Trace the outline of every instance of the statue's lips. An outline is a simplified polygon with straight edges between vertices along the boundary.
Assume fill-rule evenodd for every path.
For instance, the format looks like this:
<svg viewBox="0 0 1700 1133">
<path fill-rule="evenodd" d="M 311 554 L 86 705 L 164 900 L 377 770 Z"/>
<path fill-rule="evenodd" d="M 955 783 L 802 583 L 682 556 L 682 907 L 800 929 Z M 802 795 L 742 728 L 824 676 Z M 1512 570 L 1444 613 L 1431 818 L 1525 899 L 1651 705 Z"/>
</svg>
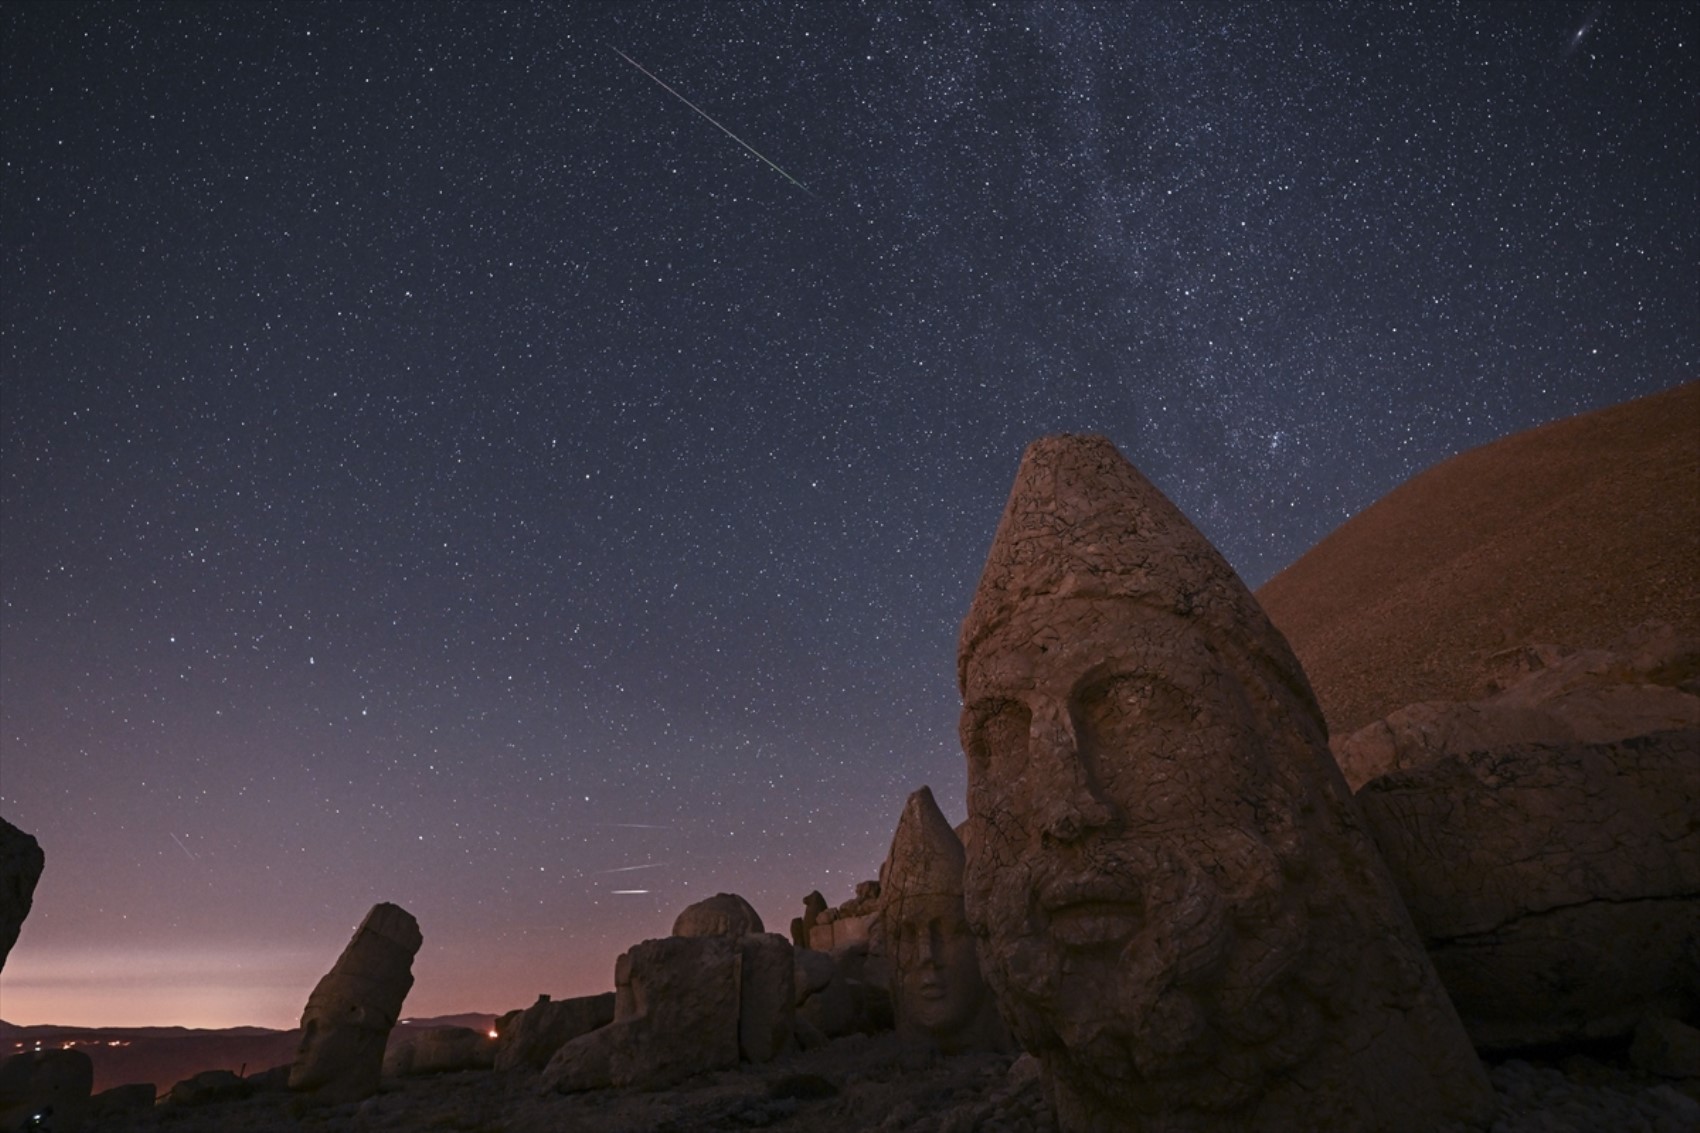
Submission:
<svg viewBox="0 0 1700 1133">
<path fill-rule="evenodd" d="M 1049 934 L 1064 945 L 1084 948 L 1126 944 L 1141 927 L 1143 904 L 1137 890 L 1118 880 L 1093 879 L 1049 886 L 1044 892 L 1040 903 L 1049 924 Z"/>
</svg>

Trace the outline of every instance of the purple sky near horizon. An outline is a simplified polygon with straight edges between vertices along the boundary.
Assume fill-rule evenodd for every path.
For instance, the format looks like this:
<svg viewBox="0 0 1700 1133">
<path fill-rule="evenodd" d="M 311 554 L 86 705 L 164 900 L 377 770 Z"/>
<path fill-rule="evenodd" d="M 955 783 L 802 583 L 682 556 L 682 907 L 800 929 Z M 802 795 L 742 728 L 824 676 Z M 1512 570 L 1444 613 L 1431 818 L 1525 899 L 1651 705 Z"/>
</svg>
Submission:
<svg viewBox="0 0 1700 1133">
<path fill-rule="evenodd" d="M 1700 373 L 1696 9 L 1691 4 L 1559 3 L 649 4 L 7 3 L 0 17 L 0 814 L 42 841 L 48 868 L 0 983 L 0 1016 L 13 1023 L 293 1026 L 308 992 L 376 900 L 408 907 L 425 933 L 408 1015 L 501 1010 L 611 987 L 614 956 L 715 891 L 741 892 L 782 933 L 812 888 L 836 904 L 877 871 L 907 793 L 929 783 L 953 823 L 964 816 L 954 641 L 1024 443 L 1049 431 L 1103 432 L 1189 514 L 1254 588 L 1401 480 L 1449 455 L 1538 423 L 1669 388 Z M 719 130 L 620 54 L 712 116 Z"/>
</svg>

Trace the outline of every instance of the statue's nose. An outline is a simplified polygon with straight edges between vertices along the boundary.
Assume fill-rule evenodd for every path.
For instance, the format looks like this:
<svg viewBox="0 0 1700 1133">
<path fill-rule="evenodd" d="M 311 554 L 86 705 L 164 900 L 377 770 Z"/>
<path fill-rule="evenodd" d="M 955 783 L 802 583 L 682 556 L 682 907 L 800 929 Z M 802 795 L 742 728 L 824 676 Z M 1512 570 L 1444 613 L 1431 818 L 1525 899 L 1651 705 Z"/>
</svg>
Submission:
<svg viewBox="0 0 1700 1133">
<path fill-rule="evenodd" d="M 1041 782 L 1036 786 L 1047 795 L 1041 809 L 1041 838 L 1044 843 L 1073 844 L 1093 831 L 1112 825 L 1115 811 L 1097 795 L 1080 755 L 1078 742 L 1067 714 L 1052 713 L 1046 718 L 1035 718 L 1030 739 L 1031 753 L 1042 769 Z"/>
</svg>

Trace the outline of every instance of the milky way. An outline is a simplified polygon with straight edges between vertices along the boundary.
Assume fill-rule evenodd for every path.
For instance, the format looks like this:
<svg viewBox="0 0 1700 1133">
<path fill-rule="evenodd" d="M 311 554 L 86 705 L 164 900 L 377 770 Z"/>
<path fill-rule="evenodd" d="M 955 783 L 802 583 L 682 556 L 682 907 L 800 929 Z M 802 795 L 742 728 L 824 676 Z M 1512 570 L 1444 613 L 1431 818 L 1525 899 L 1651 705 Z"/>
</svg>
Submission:
<svg viewBox="0 0 1700 1133">
<path fill-rule="evenodd" d="M 1023 444 L 1048 431 L 1104 432 L 1197 522 L 1254 587 L 1415 470 L 1499 435 L 1692 379 L 1700 356 L 1694 7 L 1676 4 L 976 4 L 354 5 L 10 3 L 0 10 L 0 322 L 4 338 L 0 812 L 43 842 L 48 869 L 4 978 L 4 1017 L 15 1022 L 288 1024 L 371 903 L 394 900 L 418 916 L 425 938 L 409 1012 L 495 1010 L 609 987 L 614 955 L 716 890 L 741 892 L 781 932 L 814 887 L 836 904 L 877 869 L 907 793 L 929 783 L 952 822 L 963 816 L 954 643 Z"/>
</svg>

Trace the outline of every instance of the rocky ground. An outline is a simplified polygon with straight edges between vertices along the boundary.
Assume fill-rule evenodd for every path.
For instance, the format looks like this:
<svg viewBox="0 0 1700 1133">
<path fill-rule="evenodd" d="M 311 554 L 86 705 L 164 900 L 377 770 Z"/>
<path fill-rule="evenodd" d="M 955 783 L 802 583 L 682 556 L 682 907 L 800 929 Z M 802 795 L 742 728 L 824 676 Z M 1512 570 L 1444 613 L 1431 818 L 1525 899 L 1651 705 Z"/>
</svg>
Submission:
<svg viewBox="0 0 1700 1133">
<path fill-rule="evenodd" d="M 101 1133 L 168 1130 L 174 1133 L 221 1133 L 238 1129 L 264 1133 L 463 1131 L 467 1133 L 656 1133 L 758 1129 L 831 1133 L 1049 1133 L 1053 1130 L 1032 1061 L 1005 1055 L 939 1056 L 889 1035 L 848 1037 L 811 1052 L 788 1055 L 768 1065 L 703 1075 L 667 1092 L 604 1090 L 569 1096 L 539 1094 L 536 1075 L 474 1071 L 389 1083 L 383 1093 L 362 1103 L 292 1116 L 288 1094 L 261 1094 L 246 1100 L 193 1107 L 163 1107 L 99 1121 Z M 1490 1068 L 1503 1107 L 1492 1133 L 1689 1133 L 1700 1128 L 1700 1080 L 1662 1080 L 1612 1059 L 1572 1056 L 1555 1063 L 1508 1060 Z"/>
</svg>

